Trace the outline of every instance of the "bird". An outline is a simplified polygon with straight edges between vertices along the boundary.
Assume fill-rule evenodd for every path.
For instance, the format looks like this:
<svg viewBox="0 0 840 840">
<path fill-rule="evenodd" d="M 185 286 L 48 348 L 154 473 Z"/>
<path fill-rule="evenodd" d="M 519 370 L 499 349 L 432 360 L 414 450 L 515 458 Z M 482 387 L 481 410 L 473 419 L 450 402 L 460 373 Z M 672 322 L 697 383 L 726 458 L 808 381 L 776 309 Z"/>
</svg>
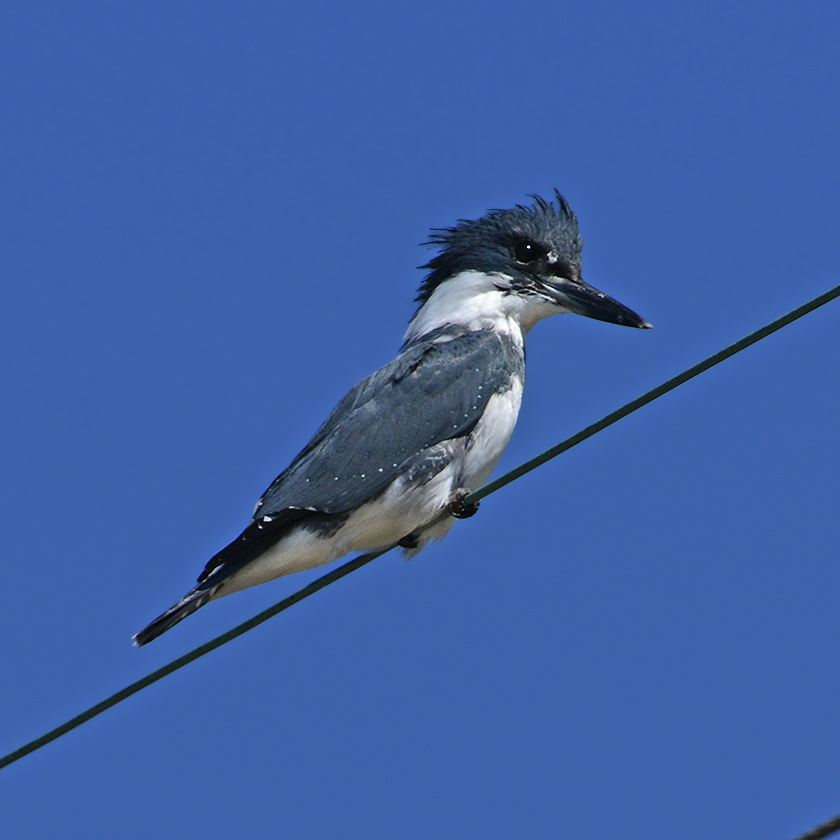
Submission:
<svg viewBox="0 0 840 840">
<path fill-rule="evenodd" d="M 433 228 L 426 244 L 437 252 L 421 269 L 427 270 L 398 357 L 353 387 L 301 451 L 261 496 L 249 523 L 239 536 L 210 559 L 192 590 L 133 637 L 136 646 L 145 645 L 212 600 L 283 576 L 330 563 L 349 553 L 401 546 L 409 557 L 447 534 L 457 519 L 472 515 L 477 507 L 464 499 L 488 479 L 511 438 L 520 408 L 524 384 L 526 335 L 539 320 L 560 313 L 572 313 L 610 323 L 647 330 L 651 325 L 633 311 L 582 280 L 581 272 L 582 241 L 577 216 L 558 190 L 551 202 L 531 194 L 532 203 L 504 210 L 492 210 L 476 220 L 461 219 L 451 227 Z M 450 514 L 423 531 L 441 513 Z"/>
</svg>

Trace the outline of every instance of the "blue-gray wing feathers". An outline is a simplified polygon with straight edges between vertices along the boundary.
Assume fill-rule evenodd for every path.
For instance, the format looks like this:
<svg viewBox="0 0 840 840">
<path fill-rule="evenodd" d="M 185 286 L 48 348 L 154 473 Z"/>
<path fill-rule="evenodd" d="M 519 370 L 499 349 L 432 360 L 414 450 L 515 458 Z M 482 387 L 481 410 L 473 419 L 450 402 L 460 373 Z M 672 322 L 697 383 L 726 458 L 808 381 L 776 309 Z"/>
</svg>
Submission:
<svg viewBox="0 0 840 840">
<path fill-rule="evenodd" d="M 410 347 L 392 362 L 355 386 L 336 408 L 311 441 L 263 495 L 255 516 L 271 515 L 295 506 L 331 513 L 351 511 L 375 497 L 402 474 L 408 461 L 435 444 L 467 434 L 474 428 L 494 391 L 507 387 L 510 375 L 503 341 L 488 331 L 475 331 L 441 343 L 430 341 Z"/>
<path fill-rule="evenodd" d="M 508 341 L 489 331 L 472 331 L 451 337 L 434 333 L 405 349 L 395 360 L 356 385 L 338 405 L 305 448 L 275 480 L 258 503 L 253 521 L 240 536 L 210 560 L 198 581 L 202 583 L 222 564 L 231 572 L 259 556 L 285 534 L 289 528 L 308 519 L 326 526 L 331 520 L 340 523 L 348 513 L 375 498 L 408 469 L 412 461 L 436 444 L 469 434 L 482 415 L 492 394 L 509 387 L 512 374 L 524 375 L 524 359 L 513 351 Z"/>
</svg>

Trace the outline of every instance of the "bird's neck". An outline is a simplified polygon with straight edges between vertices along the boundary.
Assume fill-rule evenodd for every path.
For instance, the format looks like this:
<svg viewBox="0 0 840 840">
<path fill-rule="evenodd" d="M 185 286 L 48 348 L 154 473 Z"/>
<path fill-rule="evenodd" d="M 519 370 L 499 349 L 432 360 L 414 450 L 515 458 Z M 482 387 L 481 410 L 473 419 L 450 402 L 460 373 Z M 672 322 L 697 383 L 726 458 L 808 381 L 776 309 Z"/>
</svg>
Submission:
<svg viewBox="0 0 840 840">
<path fill-rule="evenodd" d="M 509 291 L 510 278 L 503 275 L 472 271 L 466 271 L 453 276 L 439 285 L 413 317 L 405 336 L 406 345 L 435 330 L 455 326 L 469 331 L 488 330 L 507 336 L 518 346 L 524 346 L 525 335 L 537 321 L 557 311 L 539 300 L 529 300 Z"/>
</svg>

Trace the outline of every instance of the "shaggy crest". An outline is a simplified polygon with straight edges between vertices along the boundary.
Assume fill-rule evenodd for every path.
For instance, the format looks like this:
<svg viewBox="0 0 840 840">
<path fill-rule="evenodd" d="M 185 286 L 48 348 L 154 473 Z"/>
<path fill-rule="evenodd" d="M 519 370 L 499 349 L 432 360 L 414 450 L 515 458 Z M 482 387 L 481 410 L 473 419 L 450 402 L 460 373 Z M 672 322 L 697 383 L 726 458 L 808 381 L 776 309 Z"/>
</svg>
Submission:
<svg viewBox="0 0 840 840">
<path fill-rule="evenodd" d="M 478 220 L 460 220 L 453 227 L 433 229 L 429 240 L 425 244 L 439 249 L 439 253 L 421 268 L 430 270 L 418 290 L 417 302 L 422 306 L 441 283 L 462 271 L 476 268 L 479 261 L 484 272 L 516 275 L 522 272 L 512 257 L 512 250 L 519 241 L 528 240 L 545 246 L 561 255 L 566 263 L 579 274 L 582 244 L 576 215 L 564 197 L 555 189 L 556 205 L 536 195 L 530 196 L 535 200 L 531 206 L 518 205 L 509 210 L 492 210 Z"/>
</svg>

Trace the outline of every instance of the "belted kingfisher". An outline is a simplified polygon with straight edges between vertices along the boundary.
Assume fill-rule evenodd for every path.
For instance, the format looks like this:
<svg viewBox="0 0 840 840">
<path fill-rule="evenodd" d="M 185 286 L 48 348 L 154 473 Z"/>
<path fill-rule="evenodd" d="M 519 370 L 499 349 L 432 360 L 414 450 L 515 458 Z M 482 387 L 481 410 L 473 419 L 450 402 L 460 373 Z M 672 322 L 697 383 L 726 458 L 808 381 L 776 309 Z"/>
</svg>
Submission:
<svg viewBox="0 0 840 840">
<path fill-rule="evenodd" d="M 475 513 L 463 498 L 487 480 L 508 444 L 520 409 L 525 371 L 525 336 L 539 319 L 567 312 L 639 329 L 652 326 L 631 310 L 584 282 L 581 276 L 581 241 L 576 214 L 558 191 L 555 204 L 533 195 L 533 205 L 491 211 L 477 221 L 462 220 L 452 227 L 433 230 L 428 243 L 439 251 L 423 268 L 430 270 L 419 288 L 418 308 L 412 317 L 398 358 L 356 385 L 336 407 L 312 439 L 263 494 L 245 531 L 210 560 L 191 591 L 133 638 L 137 647 L 149 642 L 210 601 L 281 576 L 331 563 L 348 553 L 401 545 L 410 556 L 446 534 L 455 522 L 451 516 L 419 534 L 414 532 L 447 510 L 457 517 Z"/>
</svg>

